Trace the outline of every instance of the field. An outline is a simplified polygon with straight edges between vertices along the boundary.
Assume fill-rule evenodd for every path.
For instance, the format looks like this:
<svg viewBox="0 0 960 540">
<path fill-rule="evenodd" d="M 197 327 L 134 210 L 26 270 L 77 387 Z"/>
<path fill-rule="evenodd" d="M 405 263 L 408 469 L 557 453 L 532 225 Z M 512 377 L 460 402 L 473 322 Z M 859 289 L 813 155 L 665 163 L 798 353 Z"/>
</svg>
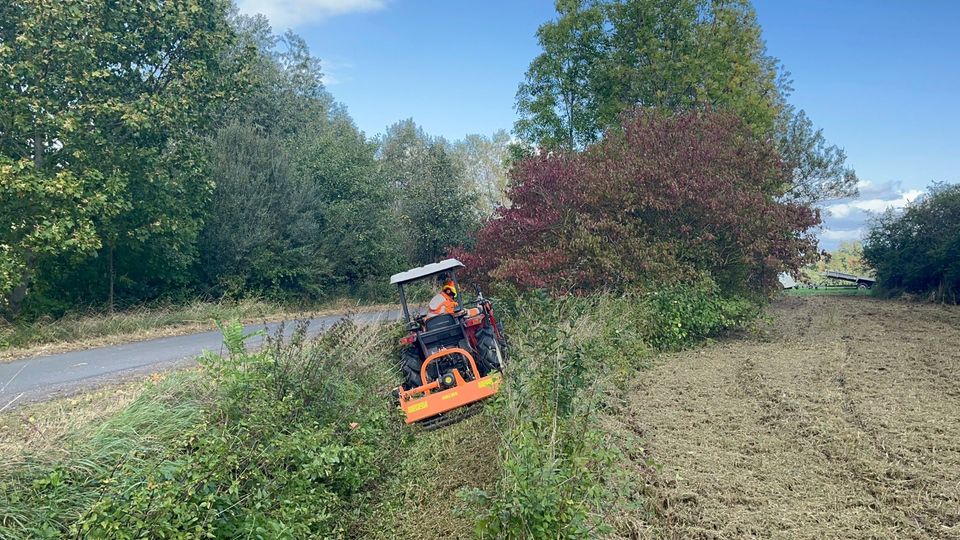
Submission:
<svg viewBox="0 0 960 540">
<path fill-rule="evenodd" d="M 661 538 L 960 538 L 960 389 L 956 377 L 960 369 L 960 309 L 940 306 L 884 301 L 866 297 L 793 297 L 775 302 L 767 323 L 756 332 L 702 348 L 659 357 L 651 372 L 641 373 L 611 421 L 644 440 L 643 463 L 633 463 L 649 480 L 646 517 L 620 527 L 622 536 Z"/>
</svg>

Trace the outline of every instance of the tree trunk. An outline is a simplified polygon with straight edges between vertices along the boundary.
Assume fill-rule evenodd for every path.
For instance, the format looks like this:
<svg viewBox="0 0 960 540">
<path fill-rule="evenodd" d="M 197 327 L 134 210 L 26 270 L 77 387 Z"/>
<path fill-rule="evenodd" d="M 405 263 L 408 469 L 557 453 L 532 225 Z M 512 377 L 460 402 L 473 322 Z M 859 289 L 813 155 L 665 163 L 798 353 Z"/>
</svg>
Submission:
<svg viewBox="0 0 960 540">
<path fill-rule="evenodd" d="M 34 256 L 29 249 L 25 255 L 26 269 L 21 278 L 20 283 L 13 288 L 11 292 L 7 294 L 6 298 L 11 320 L 15 318 L 20 311 L 23 301 L 29 292 L 30 278 L 30 270 L 34 261 Z"/>
<path fill-rule="evenodd" d="M 34 149 L 34 154 L 33 159 L 35 167 L 38 172 L 42 168 L 43 162 L 43 156 L 45 148 L 41 128 L 39 124 L 35 124 L 34 129 L 33 143 Z"/>
<path fill-rule="evenodd" d="M 108 250 L 108 278 L 109 282 L 108 303 L 108 309 L 110 313 L 114 313 L 115 295 L 115 272 L 114 261 L 115 241 L 111 240 Z"/>
<path fill-rule="evenodd" d="M 23 301 L 27 295 L 29 283 L 27 278 L 25 276 L 20 283 L 8 294 L 7 299 L 10 312 L 11 318 L 15 318 L 19 312 Z"/>
</svg>

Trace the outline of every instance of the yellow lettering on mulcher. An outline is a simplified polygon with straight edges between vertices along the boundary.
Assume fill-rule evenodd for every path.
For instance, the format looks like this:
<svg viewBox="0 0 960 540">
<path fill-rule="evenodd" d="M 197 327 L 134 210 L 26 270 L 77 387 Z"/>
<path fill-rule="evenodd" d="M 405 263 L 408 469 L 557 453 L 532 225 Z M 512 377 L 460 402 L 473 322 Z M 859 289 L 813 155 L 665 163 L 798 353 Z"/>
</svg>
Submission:
<svg viewBox="0 0 960 540">
<path fill-rule="evenodd" d="M 428 402 L 423 401 L 425 402 L 422 402 L 411 405 L 408 409 L 409 412 L 416 412 L 427 408 L 428 406 Z"/>
</svg>

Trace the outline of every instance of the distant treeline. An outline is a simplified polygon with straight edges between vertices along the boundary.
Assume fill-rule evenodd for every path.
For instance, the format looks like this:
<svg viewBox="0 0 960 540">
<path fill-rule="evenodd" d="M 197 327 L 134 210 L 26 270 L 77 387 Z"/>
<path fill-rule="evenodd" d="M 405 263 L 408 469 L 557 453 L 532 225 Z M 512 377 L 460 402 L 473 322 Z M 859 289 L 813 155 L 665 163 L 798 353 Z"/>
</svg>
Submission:
<svg viewBox="0 0 960 540">
<path fill-rule="evenodd" d="M 727 291 L 763 290 L 781 272 L 812 260 L 817 200 L 855 193 L 856 178 L 840 148 L 828 144 L 806 115 L 789 104 L 789 77 L 776 58 L 768 55 L 749 1 L 676 0 L 668 2 L 584 0 L 557 3 L 557 16 L 537 30 L 542 52 L 533 60 L 517 94 L 516 142 L 505 132 L 450 142 L 426 134 L 409 119 L 370 139 L 324 87 L 321 65 L 297 34 L 275 35 L 264 18 L 240 16 L 230 0 L 161 1 L 157 0 L 20 0 L 0 7 L 0 310 L 6 318 L 58 314 L 78 306 L 119 307 L 162 298 L 260 295 L 310 300 L 342 294 L 377 296 L 389 272 L 442 258 L 452 247 L 473 260 L 477 279 L 506 281 L 522 288 L 546 287 L 564 291 L 638 287 L 710 277 Z"/>
<path fill-rule="evenodd" d="M 274 35 L 265 18 L 242 16 L 226 1 L 170 2 L 147 0 L 45 2 L 28 0 L 0 7 L 0 219 L 0 311 L 8 318 L 58 314 L 75 307 L 123 306 L 161 298 L 262 294 L 284 298 L 313 300 L 339 294 L 371 295 L 382 289 L 383 276 L 407 266 L 429 262 L 441 256 L 448 245 L 467 242 L 472 229 L 502 201 L 508 133 L 469 136 L 456 144 L 427 135 L 410 120 L 400 121 L 376 139 L 366 136 L 324 87 L 321 65 L 297 34 Z"/>
</svg>

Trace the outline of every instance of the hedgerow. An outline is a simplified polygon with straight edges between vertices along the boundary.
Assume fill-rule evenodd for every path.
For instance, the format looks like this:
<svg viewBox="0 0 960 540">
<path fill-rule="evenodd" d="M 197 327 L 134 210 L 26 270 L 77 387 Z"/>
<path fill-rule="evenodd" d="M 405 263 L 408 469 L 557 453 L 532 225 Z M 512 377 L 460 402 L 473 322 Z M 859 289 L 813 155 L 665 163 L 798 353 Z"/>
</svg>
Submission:
<svg viewBox="0 0 960 540">
<path fill-rule="evenodd" d="M 69 435 L 56 454 L 27 454 L 7 458 L 0 474 L 0 538 L 138 538 L 143 536 L 177 538 L 340 538 L 384 532 L 370 529 L 366 522 L 383 511 L 387 521 L 404 521 L 405 502 L 383 503 L 395 493 L 374 488 L 423 480 L 407 472 L 412 437 L 431 437 L 406 428 L 388 395 L 398 376 L 391 365 L 398 332 L 377 327 L 337 326 L 316 340 L 308 340 L 302 324 L 288 340 L 273 336 L 259 353 L 245 351 L 242 327 L 234 323 L 223 327 L 228 356 L 206 355 L 198 369 L 171 375 L 106 423 Z M 610 516 L 636 498 L 643 479 L 622 477 L 616 465 L 626 444 L 601 426 L 602 415 L 656 350 L 680 349 L 743 323 L 755 309 L 748 300 L 728 300 L 708 278 L 690 285 L 669 287 L 657 292 L 579 296 L 527 293 L 499 301 L 510 341 L 510 359 L 501 393 L 488 405 L 486 426 L 493 426 L 497 439 L 470 443 L 496 446 L 499 457 L 483 467 L 497 479 L 470 482 L 472 471 L 463 471 L 466 485 L 479 486 L 467 498 L 476 517 L 476 536 L 483 538 L 590 538 L 606 534 Z"/>
<path fill-rule="evenodd" d="M 743 324 L 757 313 L 757 304 L 749 300 L 724 298 L 711 280 L 704 278 L 691 285 L 678 285 L 648 294 L 573 296 L 557 297 L 545 294 L 524 295 L 508 303 L 511 346 L 506 385 L 490 410 L 500 434 L 501 476 L 493 490 L 471 492 L 470 497 L 480 505 L 476 534 L 482 538 L 594 538 L 609 532 L 610 518 L 633 498 L 643 479 L 623 477 L 616 466 L 625 443 L 600 425 L 600 412 L 609 407 L 609 400 L 625 391 L 624 383 L 649 362 L 652 351 L 683 348 Z"/>
<path fill-rule="evenodd" d="M 890 210 L 873 221 L 864 243 L 864 257 L 875 270 L 881 291 L 893 296 L 903 293 L 926 296 L 937 301 L 948 303 L 960 303 L 960 185 L 934 184 L 928 194 L 901 211 Z"/>
</svg>

